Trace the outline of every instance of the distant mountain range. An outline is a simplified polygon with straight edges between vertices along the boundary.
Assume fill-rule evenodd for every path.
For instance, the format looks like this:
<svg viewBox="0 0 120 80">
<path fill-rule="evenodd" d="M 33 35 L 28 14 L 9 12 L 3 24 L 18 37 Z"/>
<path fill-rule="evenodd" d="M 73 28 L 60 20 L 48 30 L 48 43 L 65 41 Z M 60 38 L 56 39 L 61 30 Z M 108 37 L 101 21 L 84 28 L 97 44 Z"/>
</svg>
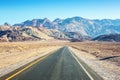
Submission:
<svg viewBox="0 0 120 80">
<path fill-rule="evenodd" d="M 88 40 L 93 40 L 91 39 L 95 40 L 99 39 L 98 41 L 102 39 L 103 38 L 98 38 L 101 37 L 100 35 L 108 36 L 110 34 L 114 34 L 109 36 L 113 36 L 115 34 L 116 36 L 120 36 L 116 34 L 120 34 L 120 19 L 110 20 L 112 19 L 101 19 L 103 20 L 95 19 L 97 20 L 88 19 L 80 17 L 71 17 L 73 18 L 61 19 L 58 18 L 53 21 L 50 21 L 50 20 L 46 18 L 42 19 L 38 19 L 28 20 L 21 23 L 15 24 L 11 26 L 10 24 L 6 23 L 2 26 L 0 28 L 1 28 L 4 26 L 4 28 L 7 28 L 9 26 L 11 28 L 5 29 L 8 30 L 12 30 L 10 31 L 15 32 L 13 35 L 17 34 L 16 33 L 17 30 L 17 33 L 21 33 L 23 34 L 24 33 L 30 37 L 30 35 L 32 39 L 41 39 L 40 34 L 37 33 L 40 33 L 44 34 L 50 38 L 53 37 L 57 39 L 64 39 L 81 40 L 79 41 Z M 0 37 L 4 36 L 3 35 L 3 33 L 5 34 L 6 33 L 8 34 L 9 33 L 11 34 L 11 32 L 7 31 L 9 32 L 4 32 L 6 30 L 4 30 L 0 29 Z M 106 40 L 109 41 L 112 41 L 110 40 Z M 105 40 L 103 40 L 103 41 L 107 41 Z M 32 34 L 34 33 L 35 35 Z M 5 27 L 6 25 L 7 27 Z M 113 40 L 115 39 L 111 39 Z M 36 35 L 37 34 L 37 37 Z"/>
<path fill-rule="evenodd" d="M 62 32 L 76 32 L 81 34 L 82 35 L 93 37 L 97 37 L 97 36 L 105 34 L 109 34 L 120 33 L 120 19 L 113 20 L 109 19 L 107 19 L 97 20 L 99 19 L 93 20 L 80 17 L 71 17 L 73 18 L 61 19 L 58 18 L 53 21 L 51 21 L 48 19 L 47 18 L 43 19 L 38 19 L 28 20 L 24 22 L 17 24 L 13 25 L 16 26 L 22 26 L 20 27 L 27 26 L 41 27 L 45 27 L 49 29 L 56 29 Z"/>
</svg>

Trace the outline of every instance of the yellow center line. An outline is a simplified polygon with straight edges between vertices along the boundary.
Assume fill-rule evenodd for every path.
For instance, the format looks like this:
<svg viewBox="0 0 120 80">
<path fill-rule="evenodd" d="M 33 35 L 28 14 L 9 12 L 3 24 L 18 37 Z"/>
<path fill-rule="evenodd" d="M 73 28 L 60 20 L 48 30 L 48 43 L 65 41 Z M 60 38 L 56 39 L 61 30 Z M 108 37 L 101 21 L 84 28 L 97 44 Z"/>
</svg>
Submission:
<svg viewBox="0 0 120 80">
<path fill-rule="evenodd" d="M 18 75 L 19 74 L 32 66 L 46 57 L 50 55 L 51 54 L 44 56 L 41 58 L 35 61 L 24 68 L 14 74 L 4 80 L 9 80 L 14 77 Z"/>
</svg>

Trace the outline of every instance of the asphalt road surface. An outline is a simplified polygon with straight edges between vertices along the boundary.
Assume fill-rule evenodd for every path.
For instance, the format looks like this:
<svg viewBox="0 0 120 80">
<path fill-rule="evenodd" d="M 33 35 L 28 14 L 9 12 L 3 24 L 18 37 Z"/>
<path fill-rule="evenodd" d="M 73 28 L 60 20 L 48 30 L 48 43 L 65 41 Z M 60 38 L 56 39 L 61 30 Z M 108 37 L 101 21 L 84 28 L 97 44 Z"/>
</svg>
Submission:
<svg viewBox="0 0 120 80">
<path fill-rule="evenodd" d="M 38 62 L 29 68 L 20 72 L 19 74 L 15 75 L 17 73 L 12 73 L 11 75 L 7 76 L 8 77 L 4 80 L 104 80 L 92 70 L 82 61 L 75 56 L 71 50 L 67 47 L 64 47 L 55 52 L 51 55 L 50 55 L 46 58 Z"/>
</svg>

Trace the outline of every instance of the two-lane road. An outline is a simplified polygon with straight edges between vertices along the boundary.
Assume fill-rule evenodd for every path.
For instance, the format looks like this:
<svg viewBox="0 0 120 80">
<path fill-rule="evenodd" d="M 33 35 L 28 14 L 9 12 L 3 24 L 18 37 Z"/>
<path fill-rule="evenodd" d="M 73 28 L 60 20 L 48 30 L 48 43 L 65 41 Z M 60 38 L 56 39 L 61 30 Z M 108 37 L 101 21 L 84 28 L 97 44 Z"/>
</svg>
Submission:
<svg viewBox="0 0 120 80">
<path fill-rule="evenodd" d="M 17 73 L 14 73 L 10 75 L 5 79 L 8 80 L 103 80 L 100 76 L 94 73 L 91 74 L 91 71 L 89 74 L 89 70 L 84 68 L 85 67 L 81 65 L 83 64 L 78 61 L 80 60 L 77 60 L 77 56 L 75 59 L 75 57 L 72 53 L 68 48 L 69 47 L 64 47 L 60 49 L 53 54 L 42 60 L 38 62 L 31 67 L 25 70 L 20 72 L 19 74 L 15 75 Z"/>
</svg>

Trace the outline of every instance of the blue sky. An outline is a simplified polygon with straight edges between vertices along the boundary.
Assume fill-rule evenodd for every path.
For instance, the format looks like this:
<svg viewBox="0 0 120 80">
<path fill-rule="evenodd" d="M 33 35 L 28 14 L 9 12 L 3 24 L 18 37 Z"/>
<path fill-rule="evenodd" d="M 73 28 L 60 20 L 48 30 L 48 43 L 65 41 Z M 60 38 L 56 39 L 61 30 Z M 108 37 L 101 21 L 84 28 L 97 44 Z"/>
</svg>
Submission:
<svg viewBox="0 0 120 80">
<path fill-rule="evenodd" d="M 70 17 L 79 16 L 84 18 L 95 19 L 102 19 L 106 18 L 113 19 L 120 19 L 120 0 L 0 0 L 0 24 L 4 24 L 4 22 L 7 22 L 11 24 L 23 22 L 23 21 L 28 20 L 39 18 L 44 18 L 46 17 L 50 19 L 50 20 L 54 20 L 56 18 L 62 18 L 62 19 Z"/>
</svg>

